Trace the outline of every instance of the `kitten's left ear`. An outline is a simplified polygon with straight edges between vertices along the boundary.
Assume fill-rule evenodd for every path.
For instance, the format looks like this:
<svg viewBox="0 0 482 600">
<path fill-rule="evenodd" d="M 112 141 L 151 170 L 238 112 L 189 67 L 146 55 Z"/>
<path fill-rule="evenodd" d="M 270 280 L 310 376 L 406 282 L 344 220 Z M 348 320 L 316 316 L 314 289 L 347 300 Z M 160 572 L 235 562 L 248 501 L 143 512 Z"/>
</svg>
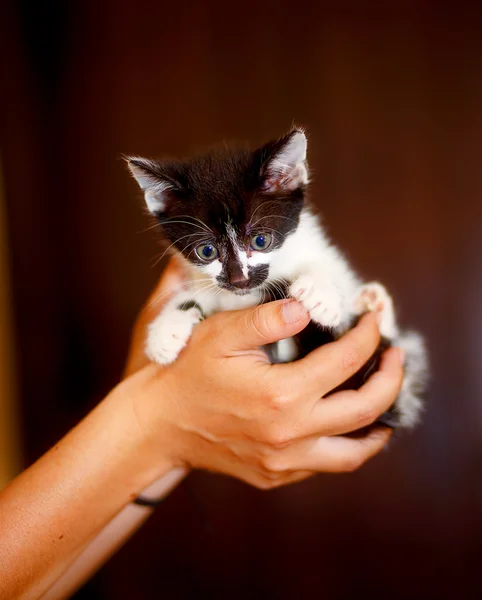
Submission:
<svg viewBox="0 0 482 600">
<path fill-rule="evenodd" d="M 293 191 L 304 186 L 308 183 L 308 173 L 306 160 L 307 144 L 307 139 L 303 130 L 297 128 L 276 142 L 271 142 L 262 148 L 262 152 L 262 185 L 265 190 L 269 192 L 286 191 Z"/>
<path fill-rule="evenodd" d="M 165 173 L 161 163 L 138 157 L 126 157 L 129 170 L 138 183 L 144 193 L 145 199 L 148 209 L 152 214 L 157 215 L 162 214 L 165 210 L 169 192 L 173 192 L 176 188 L 174 182 Z"/>
</svg>

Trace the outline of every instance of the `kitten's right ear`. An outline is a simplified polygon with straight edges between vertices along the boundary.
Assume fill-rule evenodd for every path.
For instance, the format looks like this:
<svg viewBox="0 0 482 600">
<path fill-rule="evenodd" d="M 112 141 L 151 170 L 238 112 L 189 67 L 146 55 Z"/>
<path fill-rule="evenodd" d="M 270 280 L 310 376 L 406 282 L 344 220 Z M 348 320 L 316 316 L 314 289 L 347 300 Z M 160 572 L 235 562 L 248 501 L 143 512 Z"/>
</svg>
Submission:
<svg viewBox="0 0 482 600">
<path fill-rule="evenodd" d="M 305 132 L 300 128 L 294 128 L 284 137 L 276 141 L 267 143 L 261 150 L 261 156 L 262 166 L 261 175 L 263 182 L 263 187 L 267 192 L 286 191 L 292 191 L 296 189 L 304 187 L 308 182 L 308 173 L 306 160 L 307 146 L 307 141 Z"/>
<path fill-rule="evenodd" d="M 163 171 L 161 164 L 150 160 L 138 157 L 126 157 L 129 170 L 144 192 L 145 199 L 148 209 L 152 214 L 157 215 L 165 212 L 167 196 L 169 191 L 175 189 L 173 182 L 167 178 Z"/>
</svg>

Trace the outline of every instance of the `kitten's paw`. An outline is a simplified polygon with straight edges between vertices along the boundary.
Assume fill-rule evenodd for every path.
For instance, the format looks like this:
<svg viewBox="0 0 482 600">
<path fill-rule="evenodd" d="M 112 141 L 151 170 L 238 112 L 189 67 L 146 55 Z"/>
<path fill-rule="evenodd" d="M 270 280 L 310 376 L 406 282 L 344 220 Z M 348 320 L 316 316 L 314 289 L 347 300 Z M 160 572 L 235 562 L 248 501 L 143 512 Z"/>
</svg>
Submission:
<svg viewBox="0 0 482 600">
<path fill-rule="evenodd" d="M 398 330 L 395 321 L 393 302 L 385 287 L 378 282 L 372 282 L 361 286 L 355 299 L 354 307 L 355 313 L 360 315 L 366 312 L 377 312 L 379 315 L 379 323 L 380 333 L 385 337 L 392 339 L 398 334 Z"/>
<path fill-rule="evenodd" d="M 366 312 L 382 312 L 387 306 L 392 304 L 391 298 L 388 294 L 384 286 L 376 282 L 372 282 L 364 285 L 359 290 L 355 303 L 355 309 L 358 315 Z"/>
<path fill-rule="evenodd" d="M 159 364 L 164 365 L 170 364 L 174 361 L 185 346 L 191 335 L 193 327 L 202 320 L 202 315 L 200 310 L 196 306 L 184 311 L 177 309 L 162 314 L 149 325 L 146 346 L 146 353 L 149 359 Z"/>
<path fill-rule="evenodd" d="M 330 284 L 318 282 L 312 275 L 304 275 L 300 277 L 291 285 L 289 293 L 292 297 L 301 302 L 309 312 L 312 320 L 317 323 L 325 327 L 332 328 L 336 328 L 341 324 L 342 316 L 342 299 L 340 294 L 336 288 Z"/>
</svg>

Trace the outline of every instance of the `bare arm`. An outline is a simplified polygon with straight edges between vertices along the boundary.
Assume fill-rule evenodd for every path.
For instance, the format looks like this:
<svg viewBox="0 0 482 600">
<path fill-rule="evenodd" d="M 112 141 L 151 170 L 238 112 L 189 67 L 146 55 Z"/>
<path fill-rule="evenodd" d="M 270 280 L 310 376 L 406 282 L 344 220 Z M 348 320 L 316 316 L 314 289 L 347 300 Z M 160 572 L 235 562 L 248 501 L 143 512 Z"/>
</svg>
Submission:
<svg viewBox="0 0 482 600">
<path fill-rule="evenodd" d="M 69 597 L 109 560 L 148 519 L 153 512 L 153 508 L 131 503 L 124 507 L 80 552 L 63 574 L 55 582 L 43 596 L 41 600 L 55 600 Z M 182 282 L 182 270 L 175 260 L 171 260 L 161 279 L 138 316 L 134 329 L 124 375 L 126 378 L 148 364 L 144 349 L 147 325 L 154 319 L 169 299 L 171 290 L 176 290 Z M 173 469 L 142 491 L 141 496 L 148 499 L 163 500 L 184 478 L 188 472 L 187 468 L 182 467 Z"/>
<path fill-rule="evenodd" d="M 150 507 L 130 504 L 123 508 L 85 548 L 67 569 L 42 597 L 42 600 L 57 600 L 61 598 L 68 598 L 96 572 L 98 571 L 147 520 L 154 510 Z M 143 491 L 142 495 L 148 498 L 163 499 L 180 483 L 187 473 L 185 468 L 177 468 L 170 471 L 153 484 Z"/>
<path fill-rule="evenodd" d="M 128 503 L 99 531 L 94 531 L 83 543 L 79 544 L 74 552 L 65 555 L 65 559 L 52 574 L 52 585 L 41 598 L 48 599 L 67 598 L 90 577 L 141 527 L 152 513 L 151 508 Z M 171 262 L 158 285 L 154 290 L 140 314 L 135 325 L 125 372 L 126 378 L 148 364 L 144 351 L 144 342 L 146 326 L 162 308 L 169 295 L 170 290 L 176 288 L 182 281 L 182 272 L 175 263 Z M 187 475 L 187 469 L 182 467 L 170 470 L 141 492 L 147 497 L 159 499 L 169 494 L 172 490 Z M 59 543 L 64 540 L 64 534 L 60 533 L 57 540 Z M 37 597 L 36 589 L 32 589 L 32 597 Z M 58 578 L 53 575 L 60 574 Z"/>
<path fill-rule="evenodd" d="M 5 597 L 16 598 L 38 598 L 60 575 L 77 555 L 79 551 L 141 491 L 172 468 L 168 451 L 161 453 L 155 452 L 136 423 L 136 411 L 131 398 L 116 388 L 107 398 L 45 455 L 7 487 L 0 497 L 0 528 L 2 532 L 0 545 L 1 587 L 8 592 Z"/>
</svg>

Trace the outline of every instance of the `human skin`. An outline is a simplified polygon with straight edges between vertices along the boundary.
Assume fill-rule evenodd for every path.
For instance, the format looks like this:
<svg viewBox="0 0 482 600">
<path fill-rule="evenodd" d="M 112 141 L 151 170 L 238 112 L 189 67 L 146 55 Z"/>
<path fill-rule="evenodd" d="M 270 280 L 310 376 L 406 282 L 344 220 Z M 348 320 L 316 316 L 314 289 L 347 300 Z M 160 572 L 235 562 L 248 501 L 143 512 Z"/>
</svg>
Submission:
<svg viewBox="0 0 482 600">
<path fill-rule="evenodd" d="M 401 354 L 395 347 L 385 353 L 380 368 L 360 390 L 326 395 L 360 368 L 372 354 L 380 341 L 375 315 L 366 315 L 355 328 L 337 341 L 320 348 L 295 363 L 272 366 L 259 346 L 297 334 L 310 320 L 302 305 L 294 301 L 280 301 L 247 310 L 216 314 L 197 326 L 189 343 L 174 363 L 166 368 L 147 362 L 143 353 L 146 325 L 181 279 L 180 271 L 172 264 L 137 322 L 124 380 L 70 432 L 0 494 L 0 598 L 39 598 L 54 584 L 117 515 L 121 514 L 138 494 L 177 469 L 201 468 L 230 475 L 264 490 L 298 481 L 315 473 L 354 471 L 383 448 L 391 433 L 385 428 L 372 428 L 364 437 L 345 435 L 371 424 L 393 403 L 399 391 L 403 375 Z"/>
</svg>

